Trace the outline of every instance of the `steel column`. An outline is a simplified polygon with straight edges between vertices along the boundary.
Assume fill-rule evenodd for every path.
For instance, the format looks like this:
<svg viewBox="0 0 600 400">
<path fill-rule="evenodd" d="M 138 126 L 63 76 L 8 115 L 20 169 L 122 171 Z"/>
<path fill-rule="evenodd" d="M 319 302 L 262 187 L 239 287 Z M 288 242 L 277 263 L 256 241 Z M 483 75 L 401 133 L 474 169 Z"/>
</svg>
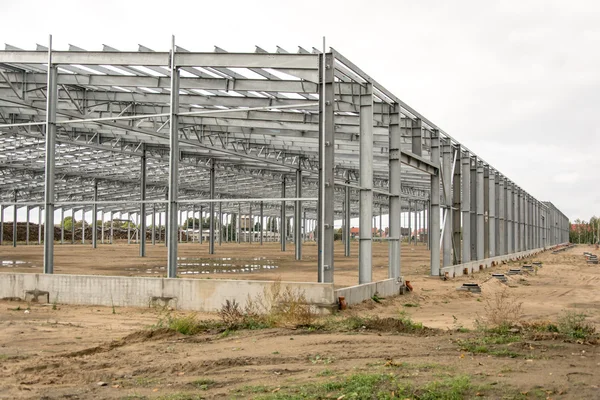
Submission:
<svg viewBox="0 0 600 400">
<path fill-rule="evenodd" d="M 498 255 L 506 255 L 506 243 L 507 245 L 506 236 L 506 186 L 505 184 L 506 180 L 503 176 L 498 176 L 498 214 L 499 218 L 498 223 Z"/>
<path fill-rule="evenodd" d="M 411 204 L 412 204 L 411 200 L 408 200 L 408 225 L 409 234 L 408 237 L 408 241 L 409 247 L 412 243 L 412 232 L 413 234 L 412 227 L 412 211 Z"/>
<path fill-rule="evenodd" d="M 4 220 L 4 210 L 6 208 L 2 205 L 0 205 L 0 246 L 3 245 L 4 240 L 3 236 Z"/>
<path fill-rule="evenodd" d="M 484 173 L 482 164 L 478 162 L 476 169 L 476 177 L 477 181 L 476 186 L 476 204 L 477 226 L 477 241 L 476 252 L 477 260 L 482 260 L 486 257 L 484 253 L 485 247 L 485 241 L 484 206 L 484 195 L 485 191 L 484 182 Z"/>
<path fill-rule="evenodd" d="M 45 275 L 54 273 L 54 213 L 55 191 L 55 157 L 56 135 L 56 116 L 58 95 L 57 82 L 57 66 L 52 63 L 52 36 L 50 36 L 48 50 L 46 109 L 45 172 L 45 185 L 44 194 L 45 216 L 45 224 L 47 228 L 44 232 L 44 251 L 43 262 Z"/>
<path fill-rule="evenodd" d="M 93 248 L 97 248 L 97 204 L 93 204 L 92 207 L 92 246 Z M 98 185 L 97 180 L 94 180 L 94 202 L 98 202 Z"/>
<path fill-rule="evenodd" d="M 240 244 L 241 242 L 241 219 L 242 221 L 241 214 L 241 205 L 242 204 L 238 203 L 238 209 L 237 228 L 237 243 Z"/>
<path fill-rule="evenodd" d="M 514 229 L 513 225 L 514 201 L 514 194 L 513 196 L 514 185 L 512 182 L 507 180 L 507 234 L 507 254 L 512 254 L 514 251 Z"/>
<path fill-rule="evenodd" d="M 38 208 L 38 244 L 41 244 L 42 242 L 42 238 L 41 240 L 42 234 L 42 208 L 40 205 Z"/>
<path fill-rule="evenodd" d="M 18 235 L 17 228 L 17 223 L 18 225 L 17 216 L 18 218 L 17 213 L 18 209 L 16 204 L 17 200 L 17 191 L 14 191 L 14 197 L 13 214 L 13 243 L 13 247 L 17 247 L 17 233 Z"/>
<path fill-rule="evenodd" d="M 301 223 L 302 215 L 302 202 L 298 199 L 295 203 L 294 227 L 295 253 L 295 260 L 302 260 L 302 227 Z M 299 169 L 297 169 L 296 174 L 296 197 L 301 199 L 302 195 L 302 171 Z"/>
<path fill-rule="evenodd" d="M 26 227 L 25 244 L 28 245 L 29 245 L 30 224 L 30 206 L 26 206 Z"/>
<path fill-rule="evenodd" d="M 443 223 L 442 250 L 442 266 L 445 267 L 452 265 L 452 255 L 451 251 L 452 247 L 452 196 L 452 183 L 451 185 L 452 175 L 453 153 L 451 143 L 448 141 L 442 145 L 442 167 L 441 171 L 443 175 L 443 200 L 444 198 L 443 209 L 444 214 Z"/>
<path fill-rule="evenodd" d="M 281 201 L 281 209 L 280 216 L 281 222 L 280 235 L 281 251 L 284 252 L 286 251 L 286 236 L 287 232 L 286 227 L 286 208 L 285 210 L 286 205 L 285 200 Z M 282 200 L 286 198 L 286 178 L 284 175 L 282 178 L 281 194 Z"/>
<path fill-rule="evenodd" d="M 471 261 L 471 194 L 470 196 L 471 188 L 471 173 L 470 171 L 471 161 L 469 153 L 465 153 L 461 159 L 462 175 L 461 173 L 462 183 L 462 197 L 461 202 L 462 224 L 462 258 L 461 262 L 464 263 Z"/>
<path fill-rule="evenodd" d="M 431 187 L 430 192 L 431 212 L 430 217 L 431 233 L 431 245 L 430 249 L 431 259 L 431 276 L 440 276 L 440 273 L 440 195 L 440 142 L 439 133 L 437 129 L 431 131 L 431 161 L 438 166 L 438 173 L 430 176 Z"/>
<path fill-rule="evenodd" d="M 179 77 L 180 73 L 179 69 L 175 64 L 175 44 L 173 37 L 171 52 L 171 63 L 170 67 L 171 73 L 170 102 L 170 131 L 169 176 L 169 184 L 168 188 L 169 200 L 167 227 L 168 256 L 167 260 L 168 278 L 176 278 L 177 274 L 177 255 L 178 251 L 177 236 L 178 197 L 179 185 L 179 160 L 180 156 L 179 147 L 179 131 L 178 127 L 179 97 Z"/>
<path fill-rule="evenodd" d="M 215 215 L 215 203 L 211 202 L 209 205 L 210 212 L 209 221 L 209 254 L 214 254 L 215 252 L 214 243 L 215 245 L 215 229 L 214 231 L 215 223 L 214 217 Z M 210 199 L 213 200 L 215 199 L 215 185 L 216 181 L 215 176 L 215 161 L 212 157 L 210 165 L 210 178 L 209 182 L 210 188 Z"/>
<path fill-rule="evenodd" d="M 219 224 L 218 223 L 219 229 L 219 238 L 218 243 L 220 247 L 222 245 L 223 233 L 223 228 L 222 230 L 223 224 L 222 204 L 222 202 L 219 202 L 219 207 L 218 211 L 219 219 L 218 218 Z"/>
<path fill-rule="evenodd" d="M 335 132 L 334 109 L 335 105 L 334 84 L 334 57 L 332 53 L 319 55 L 319 161 L 319 191 L 317 207 L 318 223 L 318 282 L 329 283 L 334 282 L 334 158 Z"/>
<path fill-rule="evenodd" d="M 350 199 L 351 201 L 350 194 L 351 194 L 349 186 L 344 186 L 344 224 L 345 236 L 346 240 L 344 243 L 344 253 L 345 257 L 350 257 L 351 251 L 350 242 L 351 244 L 351 229 L 350 225 L 351 217 L 351 206 Z M 345 182 L 349 185 L 349 180 Z"/>
<path fill-rule="evenodd" d="M 359 173 L 360 183 L 359 234 L 359 284 L 368 283 L 372 281 L 372 232 L 371 223 L 373 216 L 373 107 L 373 89 L 371 84 L 367 82 L 366 87 L 361 88 L 360 102 L 359 127 Z"/>
<path fill-rule="evenodd" d="M 480 240 L 479 236 L 480 232 L 478 232 L 477 227 L 478 224 L 477 219 L 477 199 L 478 195 L 477 186 L 477 167 L 478 161 L 476 156 L 473 156 L 471 160 L 470 171 L 470 178 L 471 188 L 470 195 L 471 205 L 470 209 L 471 239 L 471 246 L 470 250 L 471 254 L 471 260 L 477 260 L 477 247 Z"/>
<path fill-rule="evenodd" d="M 260 203 L 260 245 L 263 245 L 264 227 L 264 204 L 262 200 Z"/>
<path fill-rule="evenodd" d="M 140 171 L 140 198 L 142 202 L 140 204 L 140 216 L 139 237 L 140 241 L 139 254 L 142 258 L 146 256 L 146 203 L 144 202 L 146 199 L 147 158 L 146 157 L 146 145 L 142 144 L 141 148 Z"/>
<path fill-rule="evenodd" d="M 453 234 L 452 238 L 453 258 L 453 264 L 455 265 L 461 263 L 461 245 L 462 241 L 461 224 L 461 156 L 462 153 L 459 145 L 455 150 L 456 154 L 454 168 L 453 189 L 453 198 L 452 202 L 453 208 L 453 220 L 452 226 Z"/>
</svg>

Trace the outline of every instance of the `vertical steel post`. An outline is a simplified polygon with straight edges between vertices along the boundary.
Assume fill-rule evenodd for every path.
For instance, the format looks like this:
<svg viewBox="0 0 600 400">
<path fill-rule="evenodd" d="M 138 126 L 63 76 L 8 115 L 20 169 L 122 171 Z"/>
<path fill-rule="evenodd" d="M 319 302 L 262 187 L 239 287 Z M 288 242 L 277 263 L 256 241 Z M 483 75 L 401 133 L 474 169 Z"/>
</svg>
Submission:
<svg viewBox="0 0 600 400">
<path fill-rule="evenodd" d="M 172 40 L 170 68 L 171 72 L 170 103 L 170 133 L 169 174 L 169 184 L 168 188 L 169 200 L 167 227 L 167 241 L 168 253 L 167 266 L 169 278 L 176 278 L 177 274 L 177 255 L 178 251 L 177 234 L 178 201 L 179 181 L 179 161 L 180 157 L 179 146 L 178 114 L 179 110 L 179 77 L 180 71 L 176 64 L 175 53 L 175 40 L 173 36 Z"/>
<path fill-rule="evenodd" d="M 25 207 L 26 211 L 26 227 L 25 244 L 28 245 L 29 245 L 29 241 L 30 225 L 30 206 L 27 206 Z"/>
<path fill-rule="evenodd" d="M 110 242 L 108 243 L 113 244 L 114 242 L 114 213 L 112 210 L 110 213 L 111 222 L 110 227 Z"/>
<path fill-rule="evenodd" d="M 200 231 L 199 243 L 202 244 L 203 242 L 203 206 L 200 206 L 199 219 L 199 233 Z"/>
<path fill-rule="evenodd" d="M 17 204 L 16 206 L 17 200 L 17 192 L 16 190 L 12 193 L 14 194 L 14 198 L 13 199 L 15 204 L 13 206 L 13 233 L 12 235 L 13 247 L 17 247 L 17 228 L 18 220 L 17 222 L 18 217 L 17 210 L 18 212 Z"/>
<path fill-rule="evenodd" d="M 92 246 L 94 249 L 97 248 L 97 204 L 96 204 L 98 200 L 98 183 L 96 179 L 94 181 L 94 193 L 93 195 L 94 203 L 92 206 Z"/>
<path fill-rule="evenodd" d="M 151 241 L 152 245 L 155 245 L 156 243 L 156 205 L 154 202 L 152 205 L 152 215 L 151 219 L 152 229 L 152 237 Z"/>
<path fill-rule="evenodd" d="M 85 244 L 85 232 L 86 224 L 85 215 L 86 211 L 84 206 L 82 209 L 82 244 Z"/>
<path fill-rule="evenodd" d="M 145 257 L 146 255 L 146 202 L 145 204 L 146 196 L 147 166 L 146 145 L 142 143 L 141 152 L 142 152 L 140 164 L 140 197 L 141 201 L 140 206 L 140 219 L 141 219 L 139 228 L 140 232 L 140 242 L 139 253 L 141 257 Z"/>
<path fill-rule="evenodd" d="M 360 181 L 359 228 L 359 284 L 368 283 L 372 281 L 372 232 L 371 223 L 373 216 L 373 88 L 371 83 L 367 83 L 365 87 L 361 87 L 359 122 L 359 177 Z"/>
<path fill-rule="evenodd" d="M 71 230 L 71 244 L 74 244 L 75 242 L 75 216 L 76 210 L 73 208 L 71 208 L 72 223 Z"/>
<path fill-rule="evenodd" d="M 64 207 L 65 206 L 61 207 L 61 236 L 60 243 L 63 244 L 64 244 L 64 233 L 65 229 L 64 218 Z"/>
<path fill-rule="evenodd" d="M 513 192 L 513 226 L 514 234 L 513 232 L 514 241 L 513 250 L 515 253 L 520 251 L 520 219 L 519 204 L 520 188 L 515 185 Z"/>
<path fill-rule="evenodd" d="M 238 209 L 237 228 L 237 243 L 240 244 L 241 242 L 241 223 L 242 219 L 241 210 L 241 203 L 238 203 Z"/>
<path fill-rule="evenodd" d="M 57 82 L 57 67 L 52 60 L 52 36 L 50 36 L 48 50 L 46 115 L 45 168 L 45 181 L 44 198 L 45 212 L 44 251 L 43 263 L 45 275 L 54 273 L 54 213 L 55 191 L 55 154 L 56 132 L 56 116 L 58 95 Z"/>
<path fill-rule="evenodd" d="M 3 245 L 4 237 L 3 238 L 4 219 L 4 205 L 0 205 L 0 246 Z"/>
<path fill-rule="evenodd" d="M 219 202 L 219 207 L 218 213 L 219 217 L 218 221 L 219 221 L 218 227 L 219 226 L 218 232 L 219 230 L 219 238 L 218 243 L 220 247 L 222 245 L 223 233 L 223 221 L 222 206 L 222 202 Z M 261 223 L 261 228 L 262 226 L 262 221 Z"/>
<path fill-rule="evenodd" d="M 430 250 L 431 258 L 431 276 L 440 276 L 440 188 L 440 175 L 441 171 L 440 154 L 440 145 L 439 130 L 433 129 L 431 135 L 431 160 L 438 168 L 438 172 L 430 177 L 431 189 L 430 188 L 431 198 L 431 213 L 430 217 L 431 225 L 431 246 Z"/>
<path fill-rule="evenodd" d="M 105 212 L 103 208 L 101 211 L 101 244 L 104 244 L 105 230 L 104 222 L 105 218 Z"/>
<path fill-rule="evenodd" d="M 452 226 L 453 234 L 452 238 L 453 256 L 453 264 L 455 265 L 461 263 L 461 245 L 462 241 L 461 224 L 461 149 L 458 144 L 455 149 L 456 154 L 455 159 L 453 185 L 453 198 L 452 202 L 453 208 L 453 217 Z"/>
<path fill-rule="evenodd" d="M 498 214 L 499 218 L 498 223 L 498 255 L 506 255 L 506 184 L 505 186 L 506 179 L 502 176 L 498 175 L 497 179 L 498 183 Z"/>
<path fill-rule="evenodd" d="M 485 239 L 484 212 L 484 195 L 485 191 L 484 182 L 484 175 L 483 166 L 479 161 L 476 167 L 476 193 L 477 193 L 476 197 L 477 233 L 477 239 L 476 254 L 477 260 L 482 260 L 485 258 L 484 249 Z"/>
<path fill-rule="evenodd" d="M 209 225 L 209 254 L 215 254 L 215 228 L 215 202 L 210 202 L 209 206 L 210 210 Z M 210 164 L 210 179 L 209 183 L 210 187 L 210 199 L 213 200 L 215 199 L 215 161 L 213 157 Z"/>
<path fill-rule="evenodd" d="M 389 217 L 388 258 L 389 262 L 388 267 L 388 278 L 399 278 L 401 275 L 401 248 L 400 244 L 401 232 L 401 154 L 401 108 L 399 104 L 394 103 L 391 110 L 388 139 L 389 147 L 388 158 L 389 180 Z"/>
<path fill-rule="evenodd" d="M 295 203 L 294 227 L 295 253 L 295 260 L 302 260 L 302 227 L 301 223 L 302 215 L 302 203 L 300 200 L 296 200 Z M 296 171 L 296 197 L 301 199 L 302 195 L 302 172 L 299 167 Z"/>
<path fill-rule="evenodd" d="M 252 205 L 250 202 L 248 205 L 249 212 L 248 221 L 249 226 L 248 230 L 249 236 L 249 240 L 248 238 L 249 243 L 252 243 L 253 241 L 253 233 L 254 221 L 254 217 L 252 214 Z"/>
<path fill-rule="evenodd" d="M 483 169 L 483 182 L 484 192 L 483 191 L 484 206 L 484 258 L 489 258 L 490 256 L 490 214 L 490 210 L 491 204 L 494 200 L 490 196 L 490 185 L 493 185 L 493 179 L 490 183 L 490 174 L 489 167 L 485 166 Z"/>
<path fill-rule="evenodd" d="M 493 203 L 493 209 L 491 203 L 490 204 L 490 220 L 493 219 L 493 222 L 490 226 L 490 236 L 493 232 L 493 237 L 494 238 L 490 237 L 490 243 L 494 243 L 490 245 L 490 257 L 500 256 L 500 254 L 499 213 L 500 196 L 499 193 L 499 176 L 497 172 L 493 170 L 493 179 L 492 176 L 492 171 L 490 174 L 490 202 L 494 202 Z M 493 180 L 493 190 L 492 187 L 492 178 Z M 493 194 L 493 200 L 491 199 Z M 493 223 L 493 229 L 491 228 Z"/>
<path fill-rule="evenodd" d="M 472 156 L 471 160 L 470 171 L 470 177 L 471 189 L 470 194 L 471 206 L 470 210 L 471 236 L 471 260 L 477 260 L 477 247 L 479 240 L 479 236 L 480 232 L 478 232 L 477 227 L 478 224 L 477 219 L 477 199 L 478 195 L 477 186 L 477 168 L 478 160 L 476 156 Z"/>
<path fill-rule="evenodd" d="M 514 232 L 513 223 L 514 201 L 513 191 L 514 189 L 514 184 L 510 181 L 507 180 L 507 199 L 506 203 L 507 217 L 507 254 L 512 254 L 514 251 Z"/>
<path fill-rule="evenodd" d="M 461 172 L 462 186 L 461 210 L 462 216 L 462 258 L 461 262 L 464 263 L 471 261 L 471 181 L 471 174 L 470 170 L 471 160 L 469 153 L 465 152 L 464 156 L 461 157 L 461 161 L 462 173 Z"/>
<path fill-rule="evenodd" d="M 40 205 L 38 208 L 38 244 L 41 244 L 42 242 L 42 208 Z"/>
<path fill-rule="evenodd" d="M 351 253 L 351 228 L 350 224 L 351 218 L 351 205 L 350 201 L 351 199 L 350 194 L 351 196 L 350 187 L 345 185 L 344 190 L 344 222 L 345 236 L 346 240 L 344 243 L 344 253 L 345 257 L 350 257 Z M 345 183 L 349 185 L 349 179 Z"/>
<path fill-rule="evenodd" d="M 409 246 L 411 245 L 412 241 L 412 232 L 413 234 L 412 227 L 412 214 L 411 201 L 409 198 L 408 203 L 408 208 L 407 212 L 408 220 L 408 232 L 409 230 L 408 242 Z"/>
<path fill-rule="evenodd" d="M 335 59 L 332 53 L 321 53 L 319 57 L 319 158 L 319 190 L 317 207 L 318 223 L 317 233 L 318 237 L 318 282 L 332 283 L 334 279 L 334 160 L 335 132 L 334 109 L 335 105 L 334 84 Z"/>
<path fill-rule="evenodd" d="M 281 224 L 280 235 L 281 251 L 286 251 L 286 208 L 285 210 L 286 204 L 283 199 L 281 205 Z M 281 195 L 282 199 L 286 197 L 286 177 L 283 175 L 282 180 Z"/>
<path fill-rule="evenodd" d="M 260 245 L 263 245 L 264 227 L 264 205 L 262 200 L 260 203 Z"/>
<path fill-rule="evenodd" d="M 441 172 L 443 172 L 443 200 L 444 198 L 443 206 L 444 216 L 443 221 L 444 221 L 442 241 L 442 266 L 445 267 L 452 265 L 452 255 L 451 251 L 452 245 L 452 183 L 451 185 L 452 175 L 453 154 L 450 141 L 448 139 L 442 146 L 442 159 Z"/>
</svg>

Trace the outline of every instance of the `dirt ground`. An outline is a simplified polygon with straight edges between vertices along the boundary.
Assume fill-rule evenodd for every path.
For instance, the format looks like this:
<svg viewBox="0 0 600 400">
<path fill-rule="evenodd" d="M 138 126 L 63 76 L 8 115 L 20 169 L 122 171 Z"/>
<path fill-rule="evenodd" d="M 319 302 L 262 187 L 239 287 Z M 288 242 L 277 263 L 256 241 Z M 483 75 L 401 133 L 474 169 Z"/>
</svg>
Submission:
<svg viewBox="0 0 600 400">
<path fill-rule="evenodd" d="M 585 314 L 589 323 L 600 330 L 600 266 L 585 264 L 582 251 L 598 252 L 589 247 L 579 246 L 560 254 L 545 253 L 536 258 L 544 264 L 536 273 L 512 276 L 506 285 L 491 277 L 491 272 L 504 272 L 516 264 L 503 265 L 471 276 L 448 281 L 427 277 L 418 257 L 403 271 L 416 290 L 404 296 L 367 302 L 323 320 L 342 321 L 358 318 L 378 318 L 372 325 L 324 330 L 299 327 L 230 331 L 211 331 L 189 336 L 170 330 L 156 328 L 165 318 L 184 314 L 169 310 L 28 304 L 23 302 L 0 301 L 0 398 L 142 399 L 251 398 L 283 399 L 292 398 L 391 398 L 450 399 L 473 398 L 540 399 L 600 399 L 600 348 L 595 340 L 564 337 L 550 332 L 522 335 L 518 327 L 508 341 L 483 335 L 475 326 L 475 319 L 484 320 L 494 314 L 493 304 L 500 292 L 523 306 L 517 327 L 536 321 L 560 321 L 565 312 Z M 99 256 L 84 263 L 72 261 L 57 245 L 58 272 L 81 273 L 114 272 L 109 261 Z M 431 328 L 399 332 L 393 328 L 398 320 L 409 318 Z M 125 249 L 127 263 L 136 263 L 134 249 L 124 245 L 99 249 L 98 254 Z M 478 282 L 483 290 L 480 295 L 455 290 L 464 282 Z M 314 280 L 312 267 L 294 266 L 294 274 Z M 351 280 L 350 268 L 355 259 L 337 265 L 343 279 Z M 293 267 L 281 261 L 279 269 L 249 275 L 256 276 L 273 276 Z M 150 249 L 150 262 L 162 263 L 160 250 Z M 39 263 L 37 256 L 23 254 L 17 259 Z M 218 319 L 218 315 L 198 314 L 197 319 Z M 403 261 L 410 260 L 413 251 L 404 249 Z M 375 267 L 375 277 L 386 273 Z M 183 255 L 193 245 L 183 245 Z M 380 258 L 383 246 L 374 253 Z M 413 253 L 427 254 L 422 248 Z M 306 250 L 307 258 L 315 256 Z"/>
<path fill-rule="evenodd" d="M 317 282 L 317 246 L 315 242 L 304 242 L 302 260 L 296 262 L 293 243 L 288 243 L 285 252 L 281 252 L 279 243 L 268 242 L 261 245 L 257 243 L 247 244 L 224 243 L 220 246 L 215 244 L 215 255 L 208 255 L 208 243 L 181 243 L 178 248 L 178 276 L 191 278 L 272 280 L 278 278 L 284 281 Z M 139 257 L 139 245 L 121 242 L 111 245 L 98 245 L 98 249 L 93 249 L 89 243 L 72 245 L 55 245 L 55 274 L 82 274 L 136 276 L 166 276 L 167 247 L 163 244 L 147 245 L 147 256 L 143 258 Z M 20 245 L 15 248 L 4 244 L 0 249 L 0 271 L 41 273 L 43 262 L 43 245 Z M 342 242 L 336 242 L 335 250 L 335 285 L 344 287 L 358 284 L 358 242 L 353 240 L 351 248 L 351 257 L 345 258 Z M 429 270 L 429 253 L 424 244 L 414 245 L 402 244 L 402 262 L 404 274 L 422 274 Z M 388 249 L 387 243 L 373 242 L 373 280 L 387 279 Z"/>
</svg>

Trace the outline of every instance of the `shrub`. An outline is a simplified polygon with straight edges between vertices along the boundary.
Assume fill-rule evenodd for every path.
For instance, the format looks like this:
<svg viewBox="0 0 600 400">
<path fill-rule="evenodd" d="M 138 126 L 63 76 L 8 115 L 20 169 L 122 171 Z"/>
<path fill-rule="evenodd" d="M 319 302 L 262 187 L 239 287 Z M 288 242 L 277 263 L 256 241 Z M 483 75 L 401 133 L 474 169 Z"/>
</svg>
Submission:
<svg viewBox="0 0 600 400">
<path fill-rule="evenodd" d="M 512 298 L 507 288 L 504 288 L 503 290 L 495 294 L 492 299 L 487 299 L 484 307 L 485 315 L 476 321 L 481 328 L 486 329 L 502 330 L 514 325 L 522 318 L 522 303 L 516 298 Z"/>
<path fill-rule="evenodd" d="M 595 333 L 595 327 L 589 323 L 585 321 L 586 315 L 582 313 L 578 313 L 570 311 L 565 311 L 558 319 L 557 327 L 560 334 L 576 339 L 586 339 Z"/>
</svg>

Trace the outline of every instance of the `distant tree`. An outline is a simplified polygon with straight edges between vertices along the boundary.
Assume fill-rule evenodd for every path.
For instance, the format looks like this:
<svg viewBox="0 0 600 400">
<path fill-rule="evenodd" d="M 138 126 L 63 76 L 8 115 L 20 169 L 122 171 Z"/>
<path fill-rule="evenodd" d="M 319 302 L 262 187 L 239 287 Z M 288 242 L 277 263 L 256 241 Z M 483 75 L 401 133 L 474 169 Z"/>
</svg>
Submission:
<svg viewBox="0 0 600 400">
<path fill-rule="evenodd" d="M 69 231 L 72 230 L 73 226 L 73 222 L 75 221 L 75 223 L 78 221 L 74 220 L 72 216 L 68 216 L 63 219 L 65 230 Z"/>
</svg>

